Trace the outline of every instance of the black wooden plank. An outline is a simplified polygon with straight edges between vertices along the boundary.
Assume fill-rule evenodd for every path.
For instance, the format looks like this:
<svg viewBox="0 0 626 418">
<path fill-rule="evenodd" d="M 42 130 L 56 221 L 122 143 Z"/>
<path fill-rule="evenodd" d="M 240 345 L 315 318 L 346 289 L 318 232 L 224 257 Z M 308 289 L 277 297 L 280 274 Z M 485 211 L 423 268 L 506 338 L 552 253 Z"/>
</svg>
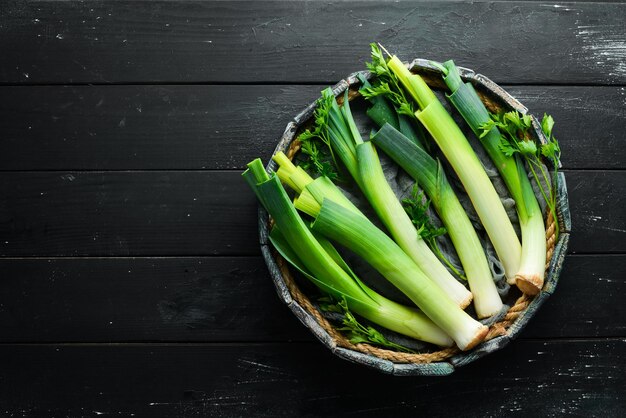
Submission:
<svg viewBox="0 0 626 418">
<path fill-rule="evenodd" d="M 236 171 L 162 171 L 132 172 L 0 172 L 0 256 L 107 256 L 150 255 L 259 255 L 255 198 Z M 570 246 L 571 252 L 586 253 L 626 252 L 626 219 L 624 215 L 626 171 L 567 171 L 567 176 L 574 229 Z"/>
<path fill-rule="evenodd" d="M 626 79 L 625 54 L 623 39 L 626 4 L 564 3 L 550 4 L 531 2 L 492 2 L 451 5 L 447 2 L 394 3 L 352 2 L 190 2 L 104 2 L 52 1 L 48 2 L 12 2 L 2 5 L 3 20 L 0 29 L 0 49 L 4 56 L 0 66 L 0 80 L 11 83 L 222 82 L 331 82 L 361 68 L 368 55 L 368 42 L 379 41 L 408 60 L 417 56 L 439 60 L 454 58 L 459 64 L 473 68 L 501 82 L 532 83 L 624 83 Z"/>
<path fill-rule="evenodd" d="M 13 100 L 0 103 L 0 128 L 3 133 L 0 143 L 0 168 L 4 170 L 87 169 L 239 169 L 256 157 L 268 159 L 289 121 L 306 106 L 318 97 L 323 86 L 80 86 L 54 87 L 0 87 L 0 96 L 11 95 Z"/>
<path fill-rule="evenodd" d="M 0 341 L 30 342 L 157 341 L 283 341 L 291 339 L 310 339 L 309 334 L 277 297 L 262 257 L 185 257 L 181 258 L 122 258 L 0 259 L 0 269 L 3 279 L 0 285 L 0 327 L 3 331 Z"/>
<path fill-rule="evenodd" d="M 573 229 L 570 241 L 570 251 L 574 253 L 581 252 L 624 252 L 626 248 L 626 171 L 588 171 L 566 173 Z"/>
<path fill-rule="evenodd" d="M 0 255 L 58 255 L 67 256 L 90 255 L 239 255 L 260 253 L 257 229 L 257 200 L 237 172 L 178 171 L 174 172 L 138 172 L 4 173 L 0 175 L 0 237 Z"/>
<path fill-rule="evenodd" d="M 0 269 L 3 278 L 0 284 L 0 342 L 121 342 L 176 341 L 212 342 L 221 341 L 312 341 L 312 337 L 277 297 L 262 257 L 185 257 L 181 258 L 124 258 L 0 259 Z M 557 291 L 541 309 L 520 338 L 611 337 L 624 336 L 626 329 L 626 306 L 622 303 L 622 296 L 626 291 L 626 256 L 567 256 Z"/>
<path fill-rule="evenodd" d="M 616 337 L 626 335 L 626 307 L 617 299 L 626 293 L 626 255 L 571 256 L 566 257 L 556 292 L 545 303 L 521 335 L 522 338 L 578 337 L 593 336 Z"/>
<path fill-rule="evenodd" d="M 623 416 L 626 412 L 625 392 L 626 340 L 556 341 L 516 341 L 504 349 L 457 371 L 452 376 L 433 378 L 400 378 L 386 375 L 336 358 L 318 343 L 255 345 L 100 345 L 0 346 L 0 381 L 2 385 L 0 404 L 6 415 L 35 416 L 89 416 L 93 415 L 154 416 L 269 416 L 273 417 L 314 416 L 459 416 L 474 417 L 497 416 Z"/>
<path fill-rule="evenodd" d="M 169 169 L 240 169 L 255 157 L 268 158 L 288 122 L 303 108 L 317 98 L 323 86 L 96 86 L 0 87 L 0 97 L 12 97 L 0 103 L 0 170 L 82 170 Z M 624 91 L 622 87 L 586 87 L 504 86 L 539 118 L 545 112 L 553 115 L 557 123 L 555 131 L 563 149 L 563 163 L 565 168 L 626 168 L 626 147 L 621 146 L 622 128 L 626 123 L 624 108 Z"/>
</svg>

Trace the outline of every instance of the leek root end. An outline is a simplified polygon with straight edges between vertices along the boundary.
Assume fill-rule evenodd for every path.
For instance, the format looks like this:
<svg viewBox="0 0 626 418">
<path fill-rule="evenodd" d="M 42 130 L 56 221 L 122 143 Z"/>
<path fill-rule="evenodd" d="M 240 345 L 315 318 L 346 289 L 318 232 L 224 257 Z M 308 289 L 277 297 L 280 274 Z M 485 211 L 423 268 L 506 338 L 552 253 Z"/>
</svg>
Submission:
<svg viewBox="0 0 626 418">
<path fill-rule="evenodd" d="M 515 276 L 515 282 L 518 288 L 525 294 L 532 296 L 537 295 L 543 286 L 543 278 L 536 274 L 530 275 L 523 275 L 519 274 Z"/>
</svg>

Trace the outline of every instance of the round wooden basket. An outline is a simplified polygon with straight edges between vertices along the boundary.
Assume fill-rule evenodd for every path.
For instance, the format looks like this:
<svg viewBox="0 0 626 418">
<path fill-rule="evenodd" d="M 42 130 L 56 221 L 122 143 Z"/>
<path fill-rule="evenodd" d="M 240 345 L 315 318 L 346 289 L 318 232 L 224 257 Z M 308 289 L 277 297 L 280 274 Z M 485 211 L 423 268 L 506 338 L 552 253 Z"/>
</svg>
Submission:
<svg viewBox="0 0 626 418">
<path fill-rule="evenodd" d="M 568 244 L 571 225 L 565 179 L 563 173 L 559 173 L 557 181 L 557 213 L 560 229 L 558 242 L 555 238 L 555 221 L 550 215 L 546 220 L 547 259 L 546 264 L 546 276 L 543 288 L 538 295 L 532 297 L 522 294 L 511 304 L 507 312 L 491 325 L 486 340 L 470 351 L 462 352 L 455 347 L 414 354 L 403 353 L 377 347 L 364 343 L 353 344 L 334 327 L 317 309 L 306 294 L 301 291 L 286 261 L 272 248 L 268 238 L 271 220 L 262 207 L 259 211 L 260 237 L 262 252 L 280 297 L 307 328 L 336 355 L 353 362 L 363 364 L 394 375 L 444 375 L 452 373 L 455 368 L 469 363 L 506 345 L 518 335 L 535 312 L 555 290 Z M 526 114 L 527 109 L 493 81 L 468 69 L 458 67 L 463 80 L 471 82 L 490 111 L 513 110 Z M 316 106 L 314 101 L 289 123 L 274 153 L 283 151 L 292 159 L 300 149 L 300 143 L 296 138 L 301 129 L 312 117 Z M 439 70 L 426 60 L 416 59 L 410 65 L 411 71 L 420 74 L 435 91 L 444 88 Z M 356 87 L 360 84 L 355 73 L 335 85 L 333 89 L 336 96 L 341 96 L 348 88 L 350 100 L 360 96 Z M 531 115 L 535 133 L 541 141 L 545 141 L 539 122 Z M 276 170 L 275 162 L 269 162 L 267 170 Z M 366 72 L 362 72 L 367 78 L 371 75 Z"/>
</svg>

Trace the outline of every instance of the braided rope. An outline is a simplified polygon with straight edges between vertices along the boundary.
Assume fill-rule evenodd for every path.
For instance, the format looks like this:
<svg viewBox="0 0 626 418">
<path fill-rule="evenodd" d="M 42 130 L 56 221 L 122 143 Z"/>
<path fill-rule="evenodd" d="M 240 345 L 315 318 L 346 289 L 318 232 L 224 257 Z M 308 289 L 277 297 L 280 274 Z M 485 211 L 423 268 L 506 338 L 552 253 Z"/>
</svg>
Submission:
<svg viewBox="0 0 626 418">
<path fill-rule="evenodd" d="M 278 253 L 274 252 L 275 259 L 293 299 L 316 320 L 319 325 L 328 333 L 337 346 L 368 354 L 397 363 L 408 363 L 421 364 L 442 361 L 460 352 L 457 346 L 433 352 L 416 354 L 399 352 L 377 347 L 366 343 L 353 344 L 342 334 L 319 312 L 306 295 L 304 295 L 296 284 L 286 262 Z M 512 324 L 528 307 L 534 296 L 522 294 L 510 308 L 502 320 L 491 325 L 484 341 L 492 339 L 507 334 L 507 330 Z M 546 234 L 547 255 L 546 260 L 546 272 L 549 267 L 556 243 L 556 223 L 551 211 L 548 210 Z M 292 160 L 301 147 L 301 142 L 296 139 L 291 144 L 285 155 Z"/>
<path fill-rule="evenodd" d="M 548 210 L 547 223 L 548 226 L 546 230 L 546 245 L 547 249 L 546 266 L 545 265 L 546 271 L 549 269 L 550 264 L 556 243 L 556 223 L 552 213 L 552 211 Z"/>
</svg>

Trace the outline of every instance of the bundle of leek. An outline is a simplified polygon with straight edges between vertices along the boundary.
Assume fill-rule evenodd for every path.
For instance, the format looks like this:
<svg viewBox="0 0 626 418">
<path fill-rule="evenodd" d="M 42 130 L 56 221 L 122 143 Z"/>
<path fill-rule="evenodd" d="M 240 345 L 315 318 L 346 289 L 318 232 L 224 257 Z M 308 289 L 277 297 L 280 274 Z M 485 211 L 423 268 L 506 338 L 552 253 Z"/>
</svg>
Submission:
<svg viewBox="0 0 626 418">
<path fill-rule="evenodd" d="M 429 132 L 458 176 L 466 191 L 504 267 L 507 278 L 513 278 L 519 270 L 521 255 L 521 245 L 497 193 L 478 158 L 463 133 L 429 87 L 419 75 L 413 74 L 394 54 L 384 65 L 395 74 L 403 88 L 408 92 L 419 108 L 414 114 Z"/>
<path fill-rule="evenodd" d="M 348 90 L 344 95 L 343 106 L 339 106 L 331 89 L 329 88 L 323 91 L 315 113 L 316 125 L 315 130 L 305 132 L 300 138 L 305 141 L 315 137 L 321 138 L 324 143 L 329 144 L 333 154 L 341 160 L 395 241 L 423 272 L 447 294 L 462 307 L 466 307 L 472 300 L 472 294 L 458 281 L 449 272 L 418 234 L 411 220 L 385 178 L 376 150 L 371 142 L 364 142 L 357 128 L 351 112 L 348 97 Z"/>
<path fill-rule="evenodd" d="M 258 158 L 249 164 L 243 176 L 274 221 L 274 226 L 270 235 L 271 241 L 281 255 L 321 290 L 339 300 L 345 300 L 350 309 L 374 323 L 407 336 L 442 346 L 452 346 L 451 338 L 422 313 L 415 309 L 404 306 L 383 297 L 362 283 L 341 258 L 335 249 L 328 241 L 313 234 L 298 214 L 276 175 L 268 175 Z M 438 304 L 433 301 L 432 305 Z"/>
<path fill-rule="evenodd" d="M 454 339 L 460 349 L 467 350 L 480 342 L 486 334 L 487 328 L 467 315 L 454 301 L 432 282 L 403 250 L 350 203 L 326 177 L 320 177 L 314 180 L 298 167 L 294 166 L 284 154 L 279 153 L 273 157 L 279 163 L 278 176 L 287 184 L 294 184 L 296 193 L 300 189 L 300 194 L 295 200 L 295 207 L 316 219 L 312 226 L 312 230 L 339 243 L 360 256 L 413 301 L 433 322 Z"/>
<path fill-rule="evenodd" d="M 543 285 L 546 259 L 546 251 L 545 230 L 542 213 L 525 170 L 522 160 L 504 151 L 501 145 L 504 141 L 500 132 L 496 126 L 489 124 L 491 120 L 488 112 L 471 83 L 463 83 L 458 70 L 453 61 L 448 61 L 442 64 L 436 64 L 443 71 L 443 79 L 452 93 L 446 96 L 462 116 L 473 131 L 481 140 L 482 144 L 497 168 L 515 202 L 522 234 L 522 249 L 520 266 L 515 276 L 508 276 L 509 283 L 516 282 L 517 286 L 525 293 L 533 295 L 539 292 Z M 488 128 L 483 129 L 486 124 Z"/>
<path fill-rule="evenodd" d="M 296 201 L 296 207 L 316 219 L 311 226 L 313 230 L 342 245 L 360 256 L 407 296 L 438 326 L 453 339 L 461 350 L 469 350 L 484 339 L 488 330 L 486 326 L 475 320 L 465 312 L 438 286 L 431 281 L 405 252 L 390 238 L 365 217 L 350 210 L 326 197 L 321 203 L 311 200 L 304 206 Z"/>
<path fill-rule="evenodd" d="M 371 87 L 366 79 L 361 79 L 363 86 L 362 92 L 375 104 L 366 112 L 381 129 L 369 138 L 411 176 L 430 198 L 450 237 L 460 259 L 474 297 L 474 305 L 479 318 L 489 317 L 499 312 L 503 305 L 492 277 L 484 250 L 473 226 L 450 184 L 440 163 L 427 153 L 417 135 L 413 135 L 413 141 L 401 133 L 400 128 L 411 135 L 411 130 L 401 123 L 403 115 L 398 115 L 385 98 L 379 95 L 370 95 Z"/>
</svg>

